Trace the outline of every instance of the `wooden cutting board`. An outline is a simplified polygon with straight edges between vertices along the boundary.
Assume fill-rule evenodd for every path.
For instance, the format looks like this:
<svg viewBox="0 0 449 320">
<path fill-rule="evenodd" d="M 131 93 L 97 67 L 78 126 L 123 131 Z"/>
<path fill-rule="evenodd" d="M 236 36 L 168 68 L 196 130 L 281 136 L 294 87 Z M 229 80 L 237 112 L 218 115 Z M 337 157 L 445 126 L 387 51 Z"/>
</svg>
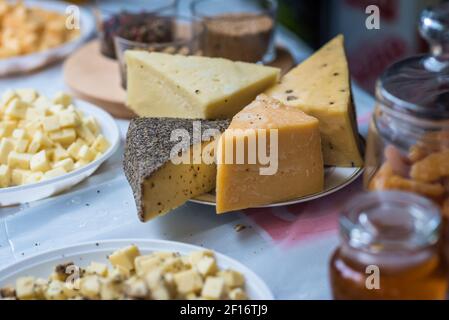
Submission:
<svg viewBox="0 0 449 320">
<path fill-rule="evenodd" d="M 120 77 L 119 66 L 117 61 L 103 56 L 100 52 L 98 40 L 93 40 L 73 53 L 65 62 L 63 67 L 64 81 L 74 95 L 101 107 L 117 118 L 129 119 L 137 116 L 125 106 L 126 91 L 122 88 Z M 283 74 L 290 70 L 295 64 L 293 57 L 285 48 L 277 47 L 277 59 L 269 65 L 280 68 Z"/>
</svg>

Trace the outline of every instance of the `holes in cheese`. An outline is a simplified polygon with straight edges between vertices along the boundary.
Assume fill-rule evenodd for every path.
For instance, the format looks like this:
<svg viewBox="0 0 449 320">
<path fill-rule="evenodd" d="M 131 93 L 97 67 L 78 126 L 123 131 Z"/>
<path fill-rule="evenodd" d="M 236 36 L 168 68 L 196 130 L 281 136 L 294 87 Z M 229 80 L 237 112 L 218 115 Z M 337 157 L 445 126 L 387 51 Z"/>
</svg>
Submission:
<svg viewBox="0 0 449 320">
<path fill-rule="evenodd" d="M 363 166 L 363 158 L 358 133 L 355 110 L 351 94 L 350 79 L 343 41 L 343 36 L 337 36 L 307 60 L 292 70 L 281 79 L 281 83 L 268 90 L 267 94 L 281 101 L 288 106 L 296 107 L 319 120 L 324 160 L 325 165 L 348 167 Z"/>
<path fill-rule="evenodd" d="M 128 82 L 127 105 L 140 116 L 213 119 L 229 119 L 254 99 L 257 95 L 276 83 L 279 77 L 280 69 L 242 62 L 234 62 L 226 59 L 175 55 L 160 53 L 150 53 L 142 51 L 129 51 L 125 54 L 128 68 Z"/>
</svg>

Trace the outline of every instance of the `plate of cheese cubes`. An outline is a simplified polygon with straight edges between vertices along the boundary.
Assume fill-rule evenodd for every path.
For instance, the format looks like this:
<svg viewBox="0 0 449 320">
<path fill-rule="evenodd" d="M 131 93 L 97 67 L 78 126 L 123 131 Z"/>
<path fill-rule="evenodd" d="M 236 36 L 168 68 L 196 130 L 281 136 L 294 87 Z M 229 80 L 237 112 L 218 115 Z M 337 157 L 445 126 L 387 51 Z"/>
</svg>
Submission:
<svg viewBox="0 0 449 320">
<path fill-rule="evenodd" d="M 70 299 L 109 300 L 131 299 L 168 300 L 180 299 L 187 300 L 272 300 L 273 296 L 266 284 L 252 271 L 240 263 L 224 255 L 199 247 L 181 243 L 159 240 L 108 240 L 99 242 L 82 244 L 50 251 L 23 260 L 0 271 L 0 299 L 12 299 L 27 300 L 31 299 L 64 300 Z"/>
<path fill-rule="evenodd" d="M 0 207 L 39 200 L 61 192 L 73 186 L 89 176 L 107 159 L 114 153 L 119 144 L 119 131 L 117 125 L 111 116 L 102 110 L 86 102 L 72 99 L 71 95 L 61 92 L 56 94 L 52 97 L 48 97 L 32 89 L 17 89 L 4 92 L 0 101 Z"/>
</svg>

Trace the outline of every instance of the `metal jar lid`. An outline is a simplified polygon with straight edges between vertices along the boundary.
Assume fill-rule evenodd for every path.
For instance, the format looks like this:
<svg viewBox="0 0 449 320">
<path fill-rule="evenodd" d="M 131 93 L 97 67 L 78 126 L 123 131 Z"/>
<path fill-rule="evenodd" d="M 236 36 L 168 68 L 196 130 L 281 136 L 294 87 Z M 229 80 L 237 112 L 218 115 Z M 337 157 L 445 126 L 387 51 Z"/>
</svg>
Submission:
<svg viewBox="0 0 449 320">
<path fill-rule="evenodd" d="M 422 11 L 419 28 L 421 34 L 428 42 L 431 48 L 431 54 L 412 57 L 395 63 L 386 70 L 377 83 L 376 96 L 381 103 L 393 109 L 419 118 L 433 120 L 449 120 L 449 2 L 441 5 Z"/>
</svg>

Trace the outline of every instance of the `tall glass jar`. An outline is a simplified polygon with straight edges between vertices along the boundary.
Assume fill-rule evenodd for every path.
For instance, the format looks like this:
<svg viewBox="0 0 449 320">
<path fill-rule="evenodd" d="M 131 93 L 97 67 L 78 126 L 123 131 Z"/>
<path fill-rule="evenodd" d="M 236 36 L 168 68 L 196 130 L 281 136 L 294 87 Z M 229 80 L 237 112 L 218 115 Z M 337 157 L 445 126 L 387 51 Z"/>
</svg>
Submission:
<svg viewBox="0 0 449 320">
<path fill-rule="evenodd" d="M 409 193 L 393 191 L 394 192 L 371 192 L 358 196 L 347 205 L 340 216 L 340 245 L 332 256 L 330 263 L 330 277 L 333 296 L 336 299 L 359 299 L 363 300 L 382 299 L 423 299 L 436 300 L 445 299 L 448 285 L 447 273 L 438 250 L 438 246 L 440 235 L 441 217 L 438 209 L 432 202 L 422 197 Z"/>
<path fill-rule="evenodd" d="M 434 8 L 424 11 L 420 21 L 420 32 L 428 41 L 431 47 L 431 54 L 409 58 L 396 63 L 386 70 L 377 83 L 376 92 L 377 103 L 371 123 L 368 138 L 366 157 L 365 186 L 370 190 L 399 190 L 413 192 L 428 198 L 438 205 L 446 218 L 447 240 L 445 246 L 449 259 L 449 227 L 447 220 L 449 216 L 449 18 L 449 2 Z"/>
</svg>

